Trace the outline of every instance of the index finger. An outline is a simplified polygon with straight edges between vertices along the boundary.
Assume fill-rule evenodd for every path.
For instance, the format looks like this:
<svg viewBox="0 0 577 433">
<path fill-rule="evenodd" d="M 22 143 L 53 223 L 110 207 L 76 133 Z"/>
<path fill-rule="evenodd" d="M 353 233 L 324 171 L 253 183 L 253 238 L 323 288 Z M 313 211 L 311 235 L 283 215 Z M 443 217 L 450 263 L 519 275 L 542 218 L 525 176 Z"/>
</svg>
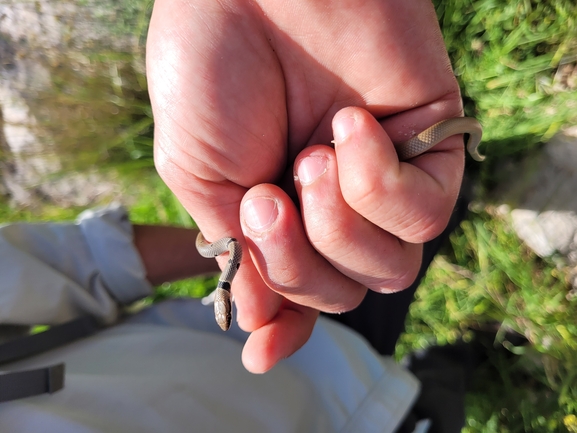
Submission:
<svg viewBox="0 0 577 433">
<path fill-rule="evenodd" d="M 359 142 L 354 134 L 350 133 L 337 139 L 335 149 L 337 157 L 339 173 L 339 181 L 344 199 L 353 209 L 377 226 L 407 242 L 422 243 L 435 237 L 443 230 L 447 223 L 459 192 L 464 165 L 464 152 L 462 139 L 456 135 L 435 146 L 435 152 L 426 153 L 413 159 L 409 162 L 400 162 L 390 137 L 380 124 L 365 110 L 351 107 L 340 111 L 334 118 L 335 131 L 347 124 L 351 132 L 358 124 L 372 131 L 372 139 Z M 403 121 L 408 120 L 407 116 L 385 122 L 389 131 L 403 131 Z M 423 123 L 430 122 L 424 129 L 437 121 L 423 116 Z M 402 136 L 397 132 L 397 137 Z"/>
</svg>

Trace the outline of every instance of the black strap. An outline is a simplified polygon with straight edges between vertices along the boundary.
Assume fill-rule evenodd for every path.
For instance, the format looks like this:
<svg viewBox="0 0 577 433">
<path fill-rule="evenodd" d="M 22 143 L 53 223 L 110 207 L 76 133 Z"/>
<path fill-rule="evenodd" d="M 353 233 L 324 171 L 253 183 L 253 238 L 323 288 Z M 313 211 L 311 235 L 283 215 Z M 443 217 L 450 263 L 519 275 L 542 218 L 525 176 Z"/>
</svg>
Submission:
<svg viewBox="0 0 577 433">
<path fill-rule="evenodd" d="M 0 402 L 4 402 L 47 393 L 53 393 L 63 388 L 64 384 L 64 379 L 65 367 L 64 362 L 50 366 L 37 369 L 12 372 L 4 372 L 0 373 Z"/>
<path fill-rule="evenodd" d="M 93 317 L 84 317 L 59 325 L 53 326 L 44 332 L 15 339 L 0 345 L 0 364 L 5 364 L 36 355 L 64 345 L 93 334 L 102 327 Z M 0 402 L 4 402 L 46 393 L 53 393 L 63 388 L 65 367 L 64 362 L 46 367 L 29 370 L 0 372 Z"/>
<path fill-rule="evenodd" d="M 12 362 L 25 358 L 33 356 L 64 345 L 81 338 L 91 335 L 101 327 L 95 319 L 87 316 L 67 322 L 63 324 L 53 326 L 43 332 L 36 334 L 14 339 L 0 345 L 0 364 Z"/>
</svg>

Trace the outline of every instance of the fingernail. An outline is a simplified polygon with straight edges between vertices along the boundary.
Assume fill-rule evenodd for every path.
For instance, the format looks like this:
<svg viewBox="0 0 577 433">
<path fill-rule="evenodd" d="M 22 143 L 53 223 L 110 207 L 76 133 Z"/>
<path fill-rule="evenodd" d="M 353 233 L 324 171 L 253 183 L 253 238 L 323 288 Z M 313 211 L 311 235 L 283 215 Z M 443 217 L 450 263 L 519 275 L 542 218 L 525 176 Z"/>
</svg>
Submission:
<svg viewBox="0 0 577 433">
<path fill-rule="evenodd" d="M 337 144 L 343 141 L 350 135 L 353 130 L 355 126 L 355 120 L 354 116 L 344 115 L 334 119 L 333 130 L 335 140 Z"/>
<path fill-rule="evenodd" d="M 275 221 L 278 215 L 278 210 L 276 201 L 270 198 L 256 197 L 246 201 L 243 206 L 243 217 L 246 224 L 253 232 L 263 232 L 269 229 Z"/>
<path fill-rule="evenodd" d="M 326 172 L 327 168 L 327 159 L 322 156 L 311 155 L 301 160 L 299 164 L 297 169 L 297 173 L 298 179 L 302 185 L 308 185 L 312 183 L 319 177 Z"/>
</svg>

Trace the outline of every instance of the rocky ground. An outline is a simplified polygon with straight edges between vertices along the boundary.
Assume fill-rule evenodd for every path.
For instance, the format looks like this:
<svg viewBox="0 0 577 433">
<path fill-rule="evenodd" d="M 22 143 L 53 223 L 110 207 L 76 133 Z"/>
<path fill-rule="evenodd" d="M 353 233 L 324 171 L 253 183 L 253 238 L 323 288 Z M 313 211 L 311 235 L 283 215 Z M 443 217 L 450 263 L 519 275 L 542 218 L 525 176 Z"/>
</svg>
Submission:
<svg viewBox="0 0 577 433">
<path fill-rule="evenodd" d="M 63 206 L 85 206 L 104 196 L 115 196 L 116 185 L 96 171 L 61 175 L 61 157 L 54 152 L 54 144 L 58 137 L 51 136 L 39 126 L 41 121 L 31 108 L 31 103 L 52 85 L 52 74 L 55 68 L 70 67 L 81 70 L 83 65 L 89 65 L 88 56 L 95 46 L 106 46 L 110 50 L 127 51 L 136 43 L 131 35 L 123 37 L 111 36 L 107 28 L 101 24 L 103 15 L 115 13 L 98 6 L 82 7 L 72 1 L 44 2 L 26 2 L 10 0 L 0 3 L 0 165 L 1 193 L 9 195 L 12 201 L 19 205 L 32 206 L 40 200 L 47 200 Z M 74 64 L 62 65 L 62 59 L 74 59 Z"/>
<path fill-rule="evenodd" d="M 540 257 L 554 257 L 558 259 L 560 266 L 570 266 L 573 270 L 572 285 L 577 290 L 577 127 L 572 127 L 557 135 L 538 152 L 528 155 L 519 163 L 510 163 L 502 167 L 508 174 L 494 193 L 493 200 L 504 204 L 502 210 L 510 213 L 514 229 L 520 238 Z"/>
</svg>

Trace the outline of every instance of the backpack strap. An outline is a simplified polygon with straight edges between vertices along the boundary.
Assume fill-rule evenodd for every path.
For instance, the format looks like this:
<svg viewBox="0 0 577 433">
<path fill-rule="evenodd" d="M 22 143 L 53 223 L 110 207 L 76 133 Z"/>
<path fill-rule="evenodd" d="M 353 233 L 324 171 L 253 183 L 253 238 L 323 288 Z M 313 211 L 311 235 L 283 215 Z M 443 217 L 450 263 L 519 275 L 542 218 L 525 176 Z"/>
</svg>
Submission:
<svg viewBox="0 0 577 433">
<path fill-rule="evenodd" d="M 53 393 L 63 388 L 64 382 L 65 364 L 61 363 L 46 367 L 30 370 L 26 370 L 11 372 L 0 372 L 0 402 L 4 402 L 38 395 L 46 393 Z"/>
<path fill-rule="evenodd" d="M 33 356 L 56 348 L 93 334 L 103 326 L 92 317 L 85 316 L 59 325 L 52 326 L 44 332 L 14 339 L 0 345 L 0 365 L 12 362 Z M 65 364 L 61 363 L 36 369 L 16 371 L 0 371 L 0 402 L 8 401 L 48 393 L 53 393 L 63 388 L 64 384 Z"/>
</svg>

